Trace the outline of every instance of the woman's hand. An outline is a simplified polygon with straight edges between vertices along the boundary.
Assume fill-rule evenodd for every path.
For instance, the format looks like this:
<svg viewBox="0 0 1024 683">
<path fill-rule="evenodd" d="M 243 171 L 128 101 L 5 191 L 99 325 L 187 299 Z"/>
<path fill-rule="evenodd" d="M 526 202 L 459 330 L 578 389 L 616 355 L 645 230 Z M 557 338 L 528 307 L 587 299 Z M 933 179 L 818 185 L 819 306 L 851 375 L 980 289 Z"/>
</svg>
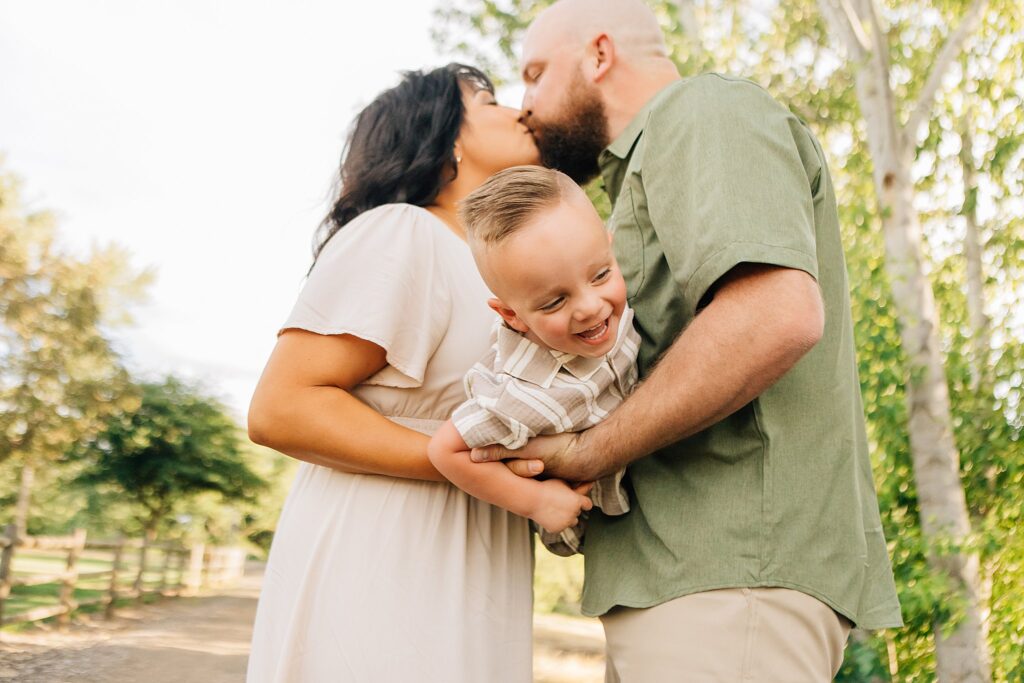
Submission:
<svg viewBox="0 0 1024 683">
<path fill-rule="evenodd" d="M 581 512 L 590 510 L 593 504 L 587 494 L 593 486 L 592 482 L 580 484 L 573 488 L 560 479 L 550 479 L 538 483 L 539 487 L 527 516 L 550 533 L 558 533 L 578 523 Z"/>
</svg>

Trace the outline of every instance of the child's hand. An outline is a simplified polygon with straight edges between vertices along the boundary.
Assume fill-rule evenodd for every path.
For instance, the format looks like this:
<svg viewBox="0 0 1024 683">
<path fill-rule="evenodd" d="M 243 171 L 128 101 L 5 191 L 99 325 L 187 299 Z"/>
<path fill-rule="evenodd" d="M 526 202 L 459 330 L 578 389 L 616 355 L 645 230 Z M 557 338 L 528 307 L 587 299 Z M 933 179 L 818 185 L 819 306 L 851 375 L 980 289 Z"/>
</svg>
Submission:
<svg viewBox="0 0 1024 683">
<path fill-rule="evenodd" d="M 558 478 L 537 482 L 540 488 L 532 509 L 527 516 L 546 530 L 552 533 L 558 533 L 577 524 L 580 513 L 591 509 L 593 504 L 587 494 L 593 485 L 593 482 L 581 484 L 574 488 Z"/>
</svg>

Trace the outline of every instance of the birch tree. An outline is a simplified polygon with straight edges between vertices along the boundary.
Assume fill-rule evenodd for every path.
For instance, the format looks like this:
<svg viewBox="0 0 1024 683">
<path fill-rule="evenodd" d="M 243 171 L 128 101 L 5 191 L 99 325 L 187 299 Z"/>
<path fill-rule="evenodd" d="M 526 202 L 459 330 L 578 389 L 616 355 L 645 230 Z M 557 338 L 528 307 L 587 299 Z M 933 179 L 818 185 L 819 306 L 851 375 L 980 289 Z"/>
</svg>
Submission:
<svg viewBox="0 0 1024 683">
<path fill-rule="evenodd" d="M 948 543 L 945 550 L 932 550 L 929 559 L 933 566 L 950 577 L 966 602 L 962 619 L 951 631 L 938 627 L 936 634 L 937 673 L 941 681 L 981 681 L 992 680 L 986 642 L 978 555 L 965 549 L 972 528 L 960 475 L 960 456 L 955 442 L 950 401 L 939 332 L 939 315 L 926 269 L 921 224 L 914 206 L 913 162 L 917 135 L 935 104 L 936 92 L 981 18 L 986 0 L 973 0 L 956 29 L 947 38 L 907 118 L 902 125 L 890 80 L 888 39 L 871 0 L 819 0 L 822 13 L 856 67 L 856 89 L 867 131 L 867 140 L 873 164 L 873 177 L 886 248 L 886 266 L 900 327 L 900 336 L 909 367 L 907 382 L 908 429 L 924 536 L 937 548 Z"/>
</svg>

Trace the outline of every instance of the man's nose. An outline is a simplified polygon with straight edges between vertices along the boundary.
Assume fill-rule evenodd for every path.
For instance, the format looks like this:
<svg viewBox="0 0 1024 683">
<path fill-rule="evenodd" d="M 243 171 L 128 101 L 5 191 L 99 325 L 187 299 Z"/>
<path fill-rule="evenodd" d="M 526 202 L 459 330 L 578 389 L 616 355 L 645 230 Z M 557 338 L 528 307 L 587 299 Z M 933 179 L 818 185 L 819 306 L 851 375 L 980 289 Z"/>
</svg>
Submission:
<svg viewBox="0 0 1024 683">
<path fill-rule="evenodd" d="M 524 92 L 521 107 L 522 117 L 525 118 L 532 116 L 532 93 L 530 88 L 527 88 Z"/>
<path fill-rule="evenodd" d="M 518 119 L 519 123 L 520 123 L 529 127 L 529 120 L 532 115 L 532 111 L 528 109 L 524 108 L 520 112 Z"/>
</svg>

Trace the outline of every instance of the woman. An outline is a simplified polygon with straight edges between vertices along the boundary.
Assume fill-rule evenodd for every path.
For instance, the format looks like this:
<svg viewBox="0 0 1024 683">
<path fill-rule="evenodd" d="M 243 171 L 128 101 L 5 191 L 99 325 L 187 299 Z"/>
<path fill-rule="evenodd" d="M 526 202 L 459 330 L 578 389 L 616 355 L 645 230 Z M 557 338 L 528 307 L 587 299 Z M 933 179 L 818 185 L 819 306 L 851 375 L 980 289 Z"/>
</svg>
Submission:
<svg viewBox="0 0 1024 683">
<path fill-rule="evenodd" d="M 340 170 L 340 195 L 322 227 L 310 276 L 278 339 L 250 406 L 249 429 L 252 440 L 303 460 L 276 530 L 257 614 L 248 681 L 530 681 L 531 672 L 532 553 L 526 520 L 478 501 L 445 482 L 426 458 L 428 437 L 463 399 L 462 377 L 474 361 L 486 353 L 493 314 L 455 214 L 455 203 L 500 169 L 539 161 L 534 141 L 515 110 L 496 106 L 492 85 L 480 71 L 460 64 L 425 73 L 409 72 L 398 86 L 383 93 L 357 117 Z"/>
</svg>

